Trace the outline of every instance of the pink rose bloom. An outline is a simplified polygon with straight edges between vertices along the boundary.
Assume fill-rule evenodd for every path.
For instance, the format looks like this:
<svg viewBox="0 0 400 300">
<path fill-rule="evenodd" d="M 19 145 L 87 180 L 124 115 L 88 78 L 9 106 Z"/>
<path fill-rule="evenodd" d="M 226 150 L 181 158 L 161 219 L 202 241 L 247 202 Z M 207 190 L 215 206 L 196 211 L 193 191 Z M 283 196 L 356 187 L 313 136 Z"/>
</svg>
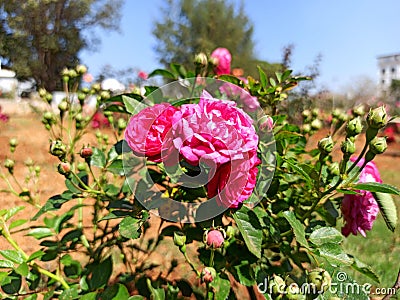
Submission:
<svg viewBox="0 0 400 300">
<path fill-rule="evenodd" d="M 262 162 L 257 156 L 256 150 L 248 154 L 252 157 L 238 161 L 229 162 L 219 167 L 213 177 L 209 181 L 207 185 L 208 198 L 216 197 L 217 205 L 233 208 L 237 208 L 242 203 L 249 198 L 253 191 L 256 184 L 258 170 L 257 166 Z"/>
<path fill-rule="evenodd" d="M 207 234 L 206 238 L 206 242 L 208 246 L 214 248 L 212 249 L 216 249 L 222 247 L 224 241 L 224 237 L 222 233 L 218 230 L 210 230 Z"/>
<path fill-rule="evenodd" d="M 141 71 L 138 73 L 138 77 L 143 80 L 146 80 L 148 78 L 148 74 L 146 73 L 147 72 Z"/>
<path fill-rule="evenodd" d="M 235 103 L 231 101 L 214 99 L 207 92 L 203 92 L 198 105 L 194 104 L 182 105 L 181 108 L 182 117 L 179 122 L 176 122 L 172 128 L 171 135 L 175 147 L 188 162 L 193 165 L 198 165 L 201 159 L 210 165 L 218 165 L 223 164 L 232 160 L 243 159 L 248 151 L 257 149 L 258 143 L 258 137 L 252 124 L 252 119 L 240 109 L 236 107 Z"/>
<path fill-rule="evenodd" d="M 343 235 L 347 236 L 351 233 L 357 235 L 358 232 L 365 237 L 366 235 L 365 231 L 371 229 L 379 211 L 379 207 L 371 192 L 367 191 L 358 191 L 358 194 L 352 195 L 345 195 L 342 202 L 341 210 L 344 218 L 345 224 L 342 230 Z M 360 174 L 359 183 L 374 182 L 382 183 L 382 181 L 378 170 L 374 162 L 370 161 L 366 165 Z M 364 163 L 364 159 L 361 159 L 357 165 L 361 167 Z M 354 162 L 357 158 L 350 158 Z"/>
<path fill-rule="evenodd" d="M 172 126 L 174 118 L 174 114 L 179 110 L 168 103 L 161 103 L 144 109 L 131 118 L 125 132 L 125 139 L 130 147 L 137 156 L 146 156 L 151 161 L 158 162 L 162 161 L 162 151 L 165 138 Z"/>
<path fill-rule="evenodd" d="M 218 75 L 230 74 L 231 68 L 231 60 L 232 60 L 230 52 L 225 48 L 217 48 L 212 52 L 211 57 L 215 58 L 218 62 L 216 67 L 215 68 L 215 73 Z"/>
</svg>

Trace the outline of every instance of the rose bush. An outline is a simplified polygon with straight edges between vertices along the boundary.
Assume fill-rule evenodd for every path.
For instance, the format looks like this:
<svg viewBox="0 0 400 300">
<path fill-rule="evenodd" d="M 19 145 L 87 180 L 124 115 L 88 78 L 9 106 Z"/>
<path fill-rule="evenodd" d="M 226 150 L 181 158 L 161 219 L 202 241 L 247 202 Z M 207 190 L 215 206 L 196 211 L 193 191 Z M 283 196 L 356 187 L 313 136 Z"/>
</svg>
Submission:
<svg viewBox="0 0 400 300">
<path fill-rule="evenodd" d="M 385 107 L 372 108 L 365 119 L 360 108 L 355 109 L 349 114 L 333 111 L 329 119 L 332 130 L 328 136 L 310 145 L 310 137 L 324 125 L 319 110 L 303 111 L 303 124 L 296 124 L 284 111 L 284 102 L 291 102 L 291 90 L 308 77 L 293 76 L 291 70 L 283 70 L 270 79 L 260 67 L 259 78 L 238 78 L 230 74 L 231 57 L 227 49 L 217 49 L 210 58 L 203 54 L 196 55 L 193 72 L 173 63 L 169 70 L 154 70 L 148 77 L 163 76 L 177 85 L 158 88 L 146 86 L 144 95 L 135 92 L 113 96 L 95 83 L 89 89 L 80 86 L 86 68 L 63 71 L 62 78 L 68 97 L 61 102 L 56 111 L 51 108 L 51 94 L 42 89 L 39 94 L 49 106 L 43 113 L 42 123 L 48 131 L 50 139 L 49 152 L 57 162 L 56 171 L 65 179 L 65 189 L 41 204 L 40 189 L 25 189 L 26 182 L 40 180 L 40 169 L 32 162 L 26 162 L 30 177 L 19 185 L 13 153 L 19 142 L 11 139 L 9 153 L 0 174 L 7 187 L 3 190 L 33 206 L 37 211 L 32 220 L 18 219 L 24 206 L 0 210 L 1 255 L 0 264 L 0 297 L 10 299 L 139 299 L 175 299 L 195 297 L 201 299 L 226 299 L 263 297 L 267 299 L 334 299 L 338 297 L 368 299 L 364 290 L 358 293 L 334 291 L 325 287 L 342 282 L 336 276 L 338 269 L 354 284 L 350 275 L 357 271 L 378 282 L 379 278 L 368 266 L 343 249 L 343 239 L 351 233 L 367 235 L 378 213 L 383 215 L 388 228 L 393 232 L 397 223 L 397 213 L 391 194 L 400 195 L 400 189 L 383 183 L 373 159 L 386 150 L 386 139 L 379 135 L 388 122 Z M 15 241 L 14 234 L 20 230 L 38 240 L 40 248 L 29 254 Z M 107 132 L 89 130 L 97 110 L 102 111 L 110 126 Z M 305 283 L 321 287 L 319 293 L 290 288 Z M 164 259 L 162 266 L 156 266 L 150 256 L 157 251 Z M 85 108 L 92 96 L 97 98 L 96 110 L 91 112 Z M 161 220 L 149 213 L 154 210 L 175 218 Z M 95 141 L 90 144 L 84 139 L 87 132 L 94 133 Z M 175 96 L 168 94 L 172 87 L 177 87 Z M 342 217 L 345 223 L 341 233 Z M 352 158 L 358 149 L 358 157 Z"/>
</svg>

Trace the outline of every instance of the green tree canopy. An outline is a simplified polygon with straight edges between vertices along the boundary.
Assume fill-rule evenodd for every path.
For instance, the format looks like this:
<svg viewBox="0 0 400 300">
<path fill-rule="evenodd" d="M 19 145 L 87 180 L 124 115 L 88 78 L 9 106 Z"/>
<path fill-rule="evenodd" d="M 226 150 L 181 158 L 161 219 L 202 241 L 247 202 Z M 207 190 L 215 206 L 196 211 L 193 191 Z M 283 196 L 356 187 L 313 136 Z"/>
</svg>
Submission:
<svg viewBox="0 0 400 300">
<path fill-rule="evenodd" d="M 95 49 L 95 46 L 99 44 L 99 40 L 93 29 L 100 28 L 107 30 L 119 30 L 120 9 L 124 0 L 0 0 L 0 56 L 4 65 L 16 71 L 18 78 L 34 78 L 38 86 L 44 87 L 50 91 L 56 90 L 61 70 L 65 67 L 72 67 L 79 63 L 78 55 L 81 50 L 85 48 Z"/>
<path fill-rule="evenodd" d="M 256 65 L 261 63 L 265 65 L 272 66 L 267 63 L 259 61 L 254 55 L 253 26 L 244 11 L 243 4 L 237 7 L 231 2 L 224 0 L 168 0 L 162 11 L 162 20 L 156 21 L 153 33 L 158 42 L 155 48 L 157 54 L 160 62 L 165 66 L 172 62 L 192 67 L 193 63 L 193 58 L 196 53 L 203 52 L 210 54 L 216 47 L 223 47 L 228 49 L 232 55 L 232 68 L 239 67 L 245 70 L 245 74 L 256 75 L 257 71 Z"/>
</svg>

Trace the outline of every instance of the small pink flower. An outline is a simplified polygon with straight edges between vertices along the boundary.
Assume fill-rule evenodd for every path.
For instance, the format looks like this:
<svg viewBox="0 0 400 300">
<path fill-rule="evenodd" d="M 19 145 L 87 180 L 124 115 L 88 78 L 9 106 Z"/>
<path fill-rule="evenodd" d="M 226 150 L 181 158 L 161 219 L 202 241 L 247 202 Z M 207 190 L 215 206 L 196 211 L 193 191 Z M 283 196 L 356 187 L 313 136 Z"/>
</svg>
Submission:
<svg viewBox="0 0 400 300">
<path fill-rule="evenodd" d="M 218 62 L 216 67 L 215 68 L 215 73 L 218 75 L 230 74 L 231 68 L 231 60 L 232 60 L 230 52 L 225 48 L 217 48 L 212 52 L 211 57 L 215 58 Z"/>
<path fill-rule="evenodd" d="M 147 73 L 143 71 L 139 71 L 138 76 L 139 78 L 143 80 L 147 80 L 148 79 L 148 75 Z"/>
<path fill-rule="evenodd" d="M 84 82 L 89 83 L 91 83 L 93 80 L 94 79 L 92 74 L 88 73 L 85 73 L 82 77 Z"/>
<path fill-rule="evenodd" d="M 371 229 L 379 211 L 379 207 L 371 192 L 367 191 L 358 191 L 358 194 L 352 195 L 345 195 L 342 202 L 341 209 L 344 218 L 345 224 L 342 230 L 343 235 L 347 236 L 351 233 L 357 235 L 358 232 L 365 237 L 366 235 L 365 231 Z M 360 183 L 373 182 L 377 182 L 382 183 L 382 181 L 378 170 L 374 162 L 370 161 L 365 166 L 360 175 L 359 181 Z M 364 163 L 364 159 L 361 159 L 357 165 L 361 167 Z M 357 158 L 350 158 L 354 162 Z"/>
<path fill-rule="evenodd" d="M 162 161 L 163 144 L 166 136 L 171 128 L 173 123 L 173 116 L 179 110 L 168 103 L 161 103 L 144 109 L 130 119 L 129 123 L 125 132 L 125 139 L 130 147 L 137 156 L 146 156 L 151 161 L 158 162 Z"/>
<path fill-rule="evenodd" d="M 221 231 L 217 230 L 209 230 L 206 237 L 206 242 L 207 246 L 212 247 L 210 248 L 216 249 L 222 247 L 222 246 L 224 242 L 224 237 Z"/>
</svg>

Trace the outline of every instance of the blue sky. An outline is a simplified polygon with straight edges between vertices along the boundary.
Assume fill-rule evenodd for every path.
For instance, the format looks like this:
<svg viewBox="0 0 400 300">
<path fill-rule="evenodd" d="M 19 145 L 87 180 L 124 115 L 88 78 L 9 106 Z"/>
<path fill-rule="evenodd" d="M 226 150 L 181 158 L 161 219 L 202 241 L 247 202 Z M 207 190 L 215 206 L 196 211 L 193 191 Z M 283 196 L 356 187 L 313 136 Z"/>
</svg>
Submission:
<svg viewBox="0 0 400 300">
<path fill-rule="evenodd" d="M 255 52 L 260 59 L 272 62 L 280 62 L 283 47 L 291 43 L 295 45 L 292 61 L 294 72 L 300 72 L 310 65 L 318 54 L 322 54 L 319 84 L 337 92 L 361 76 L 367 76 L 377 81 L 377 56 L 400 52 L 400 40 L 399 36 L 400 26 L 400 0 L 339 0 L 331 1 L 309 0 L 303 1 L 253 0 L 244 2 L 245 11 L 254 26 Z M 159 66 L 154 49 L 156 42 L 152 35 L 154 20 L 159 19 L 163 0 L 150 0 L 142 1 L 126 0 L 122 13 L 121 26 L 121 33 L 100 32 L 101 44 L 96 52 L 82 51 L 80 58 L 88 66 L 91 73 L 97 75 L 103 65 L 110 64 L 116 69 L 134 67 L 149 72 Z"/>
</svg>

